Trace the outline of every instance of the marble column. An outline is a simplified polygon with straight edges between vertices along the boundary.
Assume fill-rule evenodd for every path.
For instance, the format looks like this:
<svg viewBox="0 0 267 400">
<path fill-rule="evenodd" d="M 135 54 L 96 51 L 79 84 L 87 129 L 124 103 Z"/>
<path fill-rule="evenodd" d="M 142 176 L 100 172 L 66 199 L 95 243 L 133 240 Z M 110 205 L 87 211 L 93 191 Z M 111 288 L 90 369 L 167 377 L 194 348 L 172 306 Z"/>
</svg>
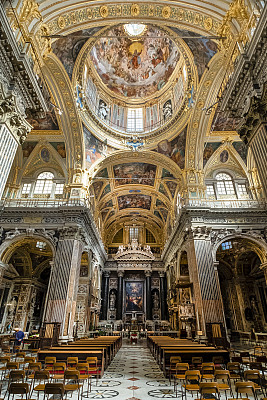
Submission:
<svg viewBox="0 0 267 400">
<path fill-rule="evenodd" d="M 146 319 L 148 320 L 152 320 L 152 310 L 151 293 L 151 271 L 147 271 L 145 272 L 146 280 Z"/>
<path fill-rule="evenodd" d="M 80 270 L 81 259 L 83 248 L 83 243 L 81 238 L 77 229 L 73 228 L 65 228 L 60 232 L 60 236 L 57 247 L 53 268 L 50 275 L 50 280 L 47 295 L 46 309 L 44 315 L 44 322 L 56 322 L 61 324 L 60 331 L 60 338 L 69 338 L 73 336 L 73 327 L 75 316 Z"/>
<path fill-rule="evenodd" d="M 122 320 L 123 302 L 123 278 L 124 272 L 122 271 L 118 271 L 118 283 L 117 300 L 117 312 L 116 319 L 118 320 Z"/>
<path fill-rule="evenodd" d="M 212 256 L 212 248 L 210 236 L 210 230 L 204 227 L 197 227 L 192 229 L 188 243 L 187 249 L 190 280 L 193 284 L 194 290 L 194 298 L 196 311 L 197 327 L 200 330 L 206 335 L 207 329 L 207 324 L 221 324 L 225 328 L 224 312 L 220 286 L 216 268 L 215 268 Z"/>
<path fill-rule="evenodd" d="M 160 300 L 161 314 L 161 320 L 166 320 L 166 301 L 165 284 L 165 274 L 164 272 L 160 272 L 159 274 L 160 278 Z"/>
<path fill-rule="evenodd" d="M 109 291 L 109 279 L 110 273 L 109 271 L 105 271 L 104 274 L 103 284 L 102 301 L 102 318 L 103 320 L 107 320 L 108 301 Z"/>
</svg>

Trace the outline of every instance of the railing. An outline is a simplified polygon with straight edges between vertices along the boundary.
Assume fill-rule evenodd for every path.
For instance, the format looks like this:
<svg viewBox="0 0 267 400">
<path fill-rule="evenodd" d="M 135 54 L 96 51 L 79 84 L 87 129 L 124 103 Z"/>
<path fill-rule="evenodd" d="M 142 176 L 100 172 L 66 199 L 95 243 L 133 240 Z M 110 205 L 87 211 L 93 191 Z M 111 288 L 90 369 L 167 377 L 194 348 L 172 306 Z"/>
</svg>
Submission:
<svg viewBox="0 0 267 400">
<path fill-rule="evenodd" d="M 13 208 L 21 207 L 22 208 L 50 208 L 71 207 L 84 207 L 92 210 L 93 206 L 91 202 L 87 199 L 65 199 L 67 200 L 61 199 L 24 199 L 18 198 L 16 199 L 5 199 L 0 201 L 0 205 L 1 209 L 8 208 L 8 207 Z"/>
<path fill-rule="evenodd" d="M 180 204 L 179 209 L 186 207 L 192 207 L 196 208 L 200 207 L 209 208 L 221 208 L 226 209 L 231 208 L 260 208 L 265 209 L 267 208 L 267 204 L 265 200 L 242 199 L 228 199 L 221 200 L 199 199 L 183 199 Z"/>
</svg>

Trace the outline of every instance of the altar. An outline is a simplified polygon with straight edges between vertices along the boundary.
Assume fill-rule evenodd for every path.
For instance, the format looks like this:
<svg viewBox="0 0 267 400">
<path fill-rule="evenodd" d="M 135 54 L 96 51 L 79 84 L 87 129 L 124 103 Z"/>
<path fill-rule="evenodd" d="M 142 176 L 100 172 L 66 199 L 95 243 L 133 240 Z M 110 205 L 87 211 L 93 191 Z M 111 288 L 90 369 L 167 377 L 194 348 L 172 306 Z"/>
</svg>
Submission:
<svg viewBox="0 0 267 400">
<path fill-rule="evenodd" d="M 155 325 L 155 321 L 159 326 L 161 321 L 167 321 L 166 286 L 166 279 L 164 270 L 161 261 L 154 256 L 149 246 L 141 246 L 135 238 L 131 243 L 126 246 L 121 245 L 112 260 L 108 261 L 105 266 L 102 279 L 102 299 L 101 320 L 114 323 L 115 329 L 122 330 L 135 330 L 140 332 L 146 329 L 152 329 Z"/>
</svg>

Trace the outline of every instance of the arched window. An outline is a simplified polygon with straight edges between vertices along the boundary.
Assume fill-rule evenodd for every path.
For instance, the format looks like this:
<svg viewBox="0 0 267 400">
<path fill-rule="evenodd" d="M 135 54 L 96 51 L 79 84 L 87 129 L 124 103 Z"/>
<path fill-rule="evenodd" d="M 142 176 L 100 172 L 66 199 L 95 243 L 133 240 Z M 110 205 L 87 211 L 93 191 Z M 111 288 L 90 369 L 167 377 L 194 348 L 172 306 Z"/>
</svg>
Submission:
<svg viewBox="0 0 267 400">
<path fill-rule="evenodd" d="M 231 176 L 225 173 L 218 173 L 216 176 L 217 185 L 217 189 L 218 195 L 235 195 L 235 191 L 233 183 Z"/>
<path fill-rule="evenodd" d="M 53 182 L 54 174 L 50 172 L 44 172 L 39 175 L 38 175 L 35 186 L 34 190 L 34 194 L 51 194 L 53 186 Z"/>
<path fill-rule="evenodd" d="M 61 177 L 57 179 L 52 172 L 46 171 L 40 173 L 35 181 L 31 178 L 25 178 L 29 181 L 23 183 L 21 188 L 20 195 L 23 198 L 62 198 L 64 191 L 64 181 Z"/>
<path fill-rule="evenodd" d="M 250 193 L 248 187 L 248 182 L 246 178 L 239 175 L 237 176 L 233 174 L 233 177 L 228 173 L 224 171 L 219 171 L 212 176 L 214 177 L 209 177 L 205 179 L 206 187 L 206 196 L 210 199 L 214 200 L 215 199 L 250 199 Z"/>
</svg>

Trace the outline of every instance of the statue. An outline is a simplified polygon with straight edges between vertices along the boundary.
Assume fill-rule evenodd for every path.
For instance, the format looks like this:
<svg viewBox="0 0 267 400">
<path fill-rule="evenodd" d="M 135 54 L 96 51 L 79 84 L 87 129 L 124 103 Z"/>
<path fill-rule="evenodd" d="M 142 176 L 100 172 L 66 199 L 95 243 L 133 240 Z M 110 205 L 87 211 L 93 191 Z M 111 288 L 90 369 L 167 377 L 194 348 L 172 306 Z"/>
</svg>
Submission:
<svg viewBox="0 0 267 400">
<path fill-rule="evenodd" d="M 120 245 L 118 248 L 117 254 L 122 254 L 124 252 L 125 248 L 123 245 Z"/>
<path fill-rule="evenodd" d="M 132 239 L 132 243 L 131 244 L 132 250 L 136 251 L 138 248 L 138 240 L 136 239 Z"/>
<path fill-rule="evenodd" d="M 159 297 L 157 292 L 155 292 L 152 297 L 153 297 L 153 306 L 154 310 L 158 310 L 159 308 Z"/>
<path fill-rule="evenodd" d="M 115 308 L 116 296 L 114 292 L 112 292 L 110 293 L 110 297 L 109 306 L 110 310 L 115 310 Z"/>
</svg>

